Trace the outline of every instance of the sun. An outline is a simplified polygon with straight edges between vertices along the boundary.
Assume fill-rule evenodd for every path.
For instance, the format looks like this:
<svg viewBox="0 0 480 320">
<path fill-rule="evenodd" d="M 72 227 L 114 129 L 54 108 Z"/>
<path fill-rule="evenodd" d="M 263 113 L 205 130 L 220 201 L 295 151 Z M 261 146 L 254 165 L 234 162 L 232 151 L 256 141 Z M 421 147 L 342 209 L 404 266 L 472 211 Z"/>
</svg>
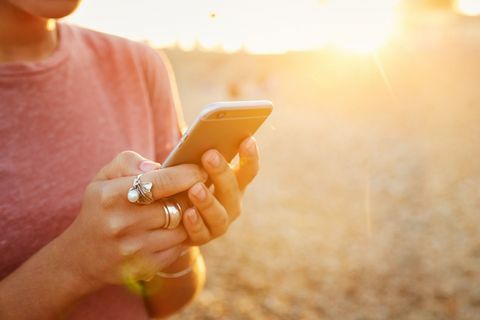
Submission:
<svg viewBox="0 0 480 320">
<path fill-rule="evenodd" d="M 330 1 L 326 6 L 329 30 L 330 43 L 334 46 L 343 49 L 359 53 L 370 53 L 376 50 L 386 42 L 392 33 L 395 27 L 396 17 L 396 5 L 398 1 L 392 0 L 365 0 L 361 1 L 343 0 Z"/>
</svg>

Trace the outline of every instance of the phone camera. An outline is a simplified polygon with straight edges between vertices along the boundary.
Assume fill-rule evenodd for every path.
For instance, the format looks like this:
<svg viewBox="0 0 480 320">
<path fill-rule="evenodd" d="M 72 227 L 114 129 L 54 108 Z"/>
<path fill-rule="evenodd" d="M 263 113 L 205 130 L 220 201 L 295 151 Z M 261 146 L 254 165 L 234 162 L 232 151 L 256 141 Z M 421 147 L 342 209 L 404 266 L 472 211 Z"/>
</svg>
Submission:
<svg viewBox="0 0 480 320">
<path fill-rule="evenodd" d="M 226 113 L 225 112 L 221 112 L 217 114 L 217 119 L 221 119 L 225 117 L 226 115 Z"/>
</svg>

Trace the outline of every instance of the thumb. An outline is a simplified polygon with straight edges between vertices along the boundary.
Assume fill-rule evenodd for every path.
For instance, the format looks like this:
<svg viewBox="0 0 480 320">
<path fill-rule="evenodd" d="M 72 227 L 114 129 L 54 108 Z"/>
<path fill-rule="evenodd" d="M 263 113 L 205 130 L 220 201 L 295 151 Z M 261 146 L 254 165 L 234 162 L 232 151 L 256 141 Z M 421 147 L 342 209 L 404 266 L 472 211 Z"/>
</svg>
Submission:
<svg viewBox="0 0 480 320">
<path fill-rule="evenodd" d="M 101 169 L 94 179 L 95 180 L 109 180 L 121 177 L 132 176 L 147 172 L 158 169 L 161 167 L 160 163 L 155 162 L 151 160 L 145 158 L 139 154 L 133 151 L 122 151 L 108 164 Z"/>
</svg>

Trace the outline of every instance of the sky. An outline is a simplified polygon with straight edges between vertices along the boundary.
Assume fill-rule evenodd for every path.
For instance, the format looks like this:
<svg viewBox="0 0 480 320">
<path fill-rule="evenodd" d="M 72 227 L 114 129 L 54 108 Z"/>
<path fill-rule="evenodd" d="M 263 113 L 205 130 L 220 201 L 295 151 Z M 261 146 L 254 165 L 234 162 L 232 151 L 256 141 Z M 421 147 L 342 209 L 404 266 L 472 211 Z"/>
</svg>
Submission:
<svg viewBox="0 0 480 320">
<path fill-rule="evenodd" d="M 100 1 L 84 0 L 78 11 L 67 19 L 71 22 L 106 32 L 120 35 L 136 40 L 146 40 L 156 46 L 165 47 L 176 45 L 187 50 L 199 45 L 206 49 L 216 49 L 232 52 L 242 49 L 255 53 L 279 53 L 291 50 L 305 50 L 323 47 L 327 44 L 359 52 L 373 51 L 385 42 L 396 27 L 396 7 L 399 0 L 167 0 L 104 0 Z M 475 9 L 480 10 L 480 0 L 459 0 L 458 7 L 475 14 Z"/>
</svg>

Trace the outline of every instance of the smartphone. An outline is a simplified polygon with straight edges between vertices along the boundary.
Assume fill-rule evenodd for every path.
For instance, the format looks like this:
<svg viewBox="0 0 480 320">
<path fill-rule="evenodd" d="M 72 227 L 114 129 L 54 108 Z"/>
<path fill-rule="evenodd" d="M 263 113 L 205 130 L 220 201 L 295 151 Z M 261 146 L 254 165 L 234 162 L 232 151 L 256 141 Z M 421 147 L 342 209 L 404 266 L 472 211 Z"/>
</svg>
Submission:
<svg viewBox="0 0 480 320">
<path fill-rule="evenodd" d="M 238 152 L 241 142 L 245 139 L 253 135 L 257 130 L 261 126 L 271 113 L 273 108 L 272 102 L 265 100 L 253 100 L 249 101 L 218 102 L 209 105 L 203 110 L 190 127 L 184 134 L 179 142 L 162 164 L 162 168 L 183 164 L 194 164 L 201 165 L 201 157 L 207 151 L 211 149 L 216 149 L 223 155 L 227 162 L 231 162 Z"/>
</svg>

